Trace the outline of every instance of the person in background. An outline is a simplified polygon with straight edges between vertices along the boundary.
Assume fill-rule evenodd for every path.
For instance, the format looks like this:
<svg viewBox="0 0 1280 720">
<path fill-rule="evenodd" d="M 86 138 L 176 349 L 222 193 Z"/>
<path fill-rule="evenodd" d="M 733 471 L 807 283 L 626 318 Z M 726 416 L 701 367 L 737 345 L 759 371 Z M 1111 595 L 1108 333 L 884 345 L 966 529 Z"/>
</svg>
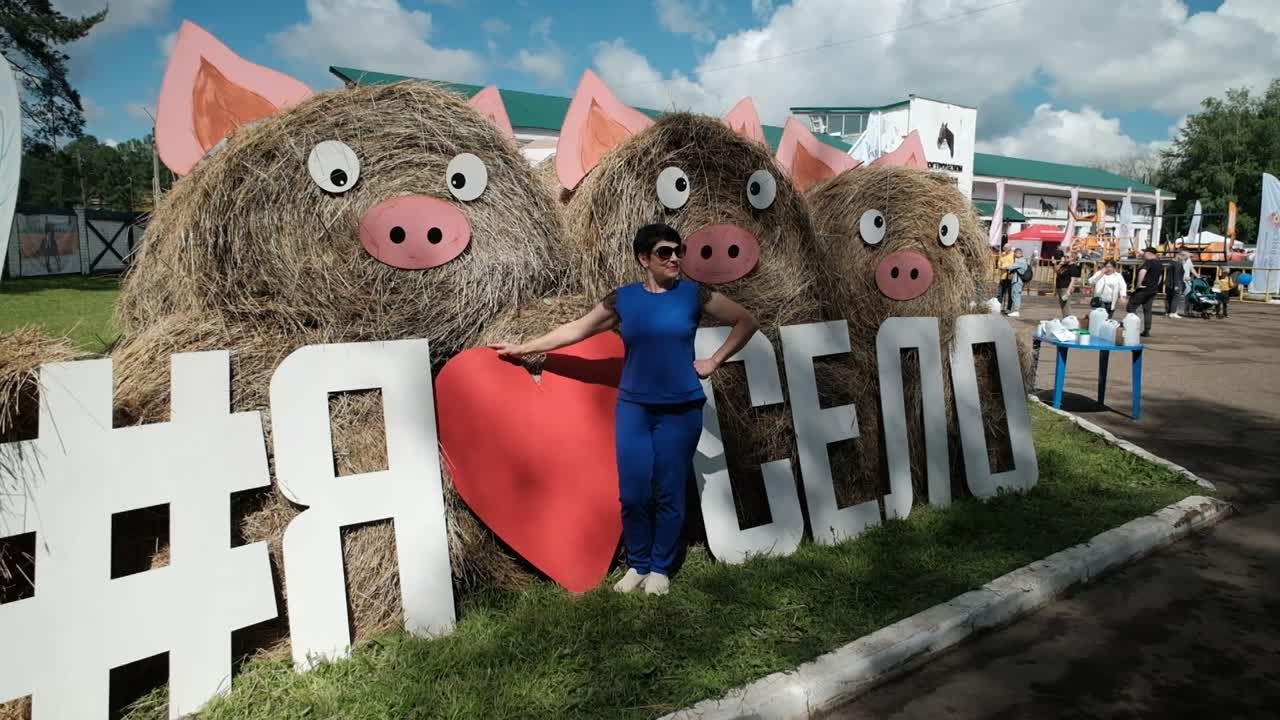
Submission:
<svg viewBox="0 0 1280 720">
<path fill-rule="evenodd" d="M 1101 269 L 1096 272 L 1089 278 L 1088 283 L 1093 287 L 1092 307 L 1102 307 L 1108 311 L 1108 318 L 1112 317 L 1120 302 L 1126 299 L 1127 293 L 1126 283 L 1122 275 L 1118 272 L 1115 261 L 1107 260 Z"/>
<path fill-rule="evenodd" d="M 1057 263 L 1055 283 L 1055 289 L 1062 318 L 1070 314 L 1070 297 L 1082 275 L 1081 256 L 1079 252 L 1072 251 L 1064 257 L 1059 250 L 1056 255 Z"/>
<path fill-rule="evenodd" d="M 1228 307 L 1230 296 L 1238 285 L 1237 278 L 1239 272 L 1233 273 L 1224 270 L 1218 277 L 1214 286 L 1215 295 L 1218 301 L 1216 312 L 1217 317 L 1224 318 L 1228 317 Z"/>
<path fill-rule="evenodd" d="M 1136 313 L 1141 308 L 1144 326 L 1141 336 L 1148 337 L 1152 326 L 1152 311 L 1155 298 L 1158 292 L 1163 272 L 1162 266 L 1157 257 L 1155 249 L 1149 247 L 1143 251 L 1144 263 L 1139 269 L 1135 283 L 1135 291 L 1127 303 L 1126 312 Z"/>
<path fill-rule="evenodd" d="M 1023 251 L 1020 247 L 1013 251 L 1013 260 L 1007 268 L 1007 276 L 1010 284 L 1011 310 L 1006 314 L 1010 317 L 1019 317 L 1024 285 L 1024 273 L 1030 269 L 1028 262 L 1023 256 Z"/>
<path fill-rule="evenodd" d="M 1183 317 L 1180 313 L 1185 307 L 1186 297 L 1190 293 L 1192 279 L 1199 277 L 1198 271 L 1194 268 L 1188 251 L 1184 249 L 1179 252 L 1170 268 L 1172 279 L 1167 289 L 1168 297 L 1168 317 L 1176 319 Z"/>
<path fill-rule="evenodd" d="M 1006 245 L 997 262 L 997 267 L 1000 274 L 999 276 L 998 299 L 1005 311 L 1009 311 L 1011 299 L 1010 295 L 1011 283 L 1007 272 L 1014 259 L 1013 247 Z"/>
</svg>

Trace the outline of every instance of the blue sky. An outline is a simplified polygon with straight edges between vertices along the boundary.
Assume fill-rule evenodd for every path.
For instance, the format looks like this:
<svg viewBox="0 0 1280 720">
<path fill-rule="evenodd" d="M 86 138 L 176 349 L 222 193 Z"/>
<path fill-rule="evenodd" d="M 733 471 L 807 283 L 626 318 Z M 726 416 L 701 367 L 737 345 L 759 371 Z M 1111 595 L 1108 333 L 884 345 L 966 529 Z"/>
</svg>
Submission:
<svg viewBox="0 0 1280 720">
<path fill-rule="evenodd" d="M 1259 86 L 1280 57 L 1280 24 L 1269 21 L 1264 0 L 1113 1 L 1085 0 L 1070 5 L 1054 0 L 808 0 L 635 0 L 613 4 L 599 2 L 370 0 L 112 0 L 112 22 L 72 49 L 72 80 L 87 101 L 87 133 L 118 141 L 146 134 L 150 125 L 140 106 L 154 104 L 164 70 L 167 40 L 185 18 L 202 25 L 246 58 L 293 75 L 319 90 L 338 86 L 326 65 L 335 64 L 564 95 L 571 94 L 582 69 L 594 67 L 621 96 L 634 103 L 723 112 L 743 93 L 753 94 L 769 122 L 779 122 L 790 104 L 876 104 L 915 93 L 978 106 L 981 149 L 1064 160 L 1082 154 L 1139 152 L 1168 139 L 1172 127 L 1204 97 L 1236 84 Z M 104 0 L 58 0 L 55 4 L 67 12 L 95 10 Z M 1202 55 L 1197 65 L 1175 66 L 1190 47 Z"/>
</svg>

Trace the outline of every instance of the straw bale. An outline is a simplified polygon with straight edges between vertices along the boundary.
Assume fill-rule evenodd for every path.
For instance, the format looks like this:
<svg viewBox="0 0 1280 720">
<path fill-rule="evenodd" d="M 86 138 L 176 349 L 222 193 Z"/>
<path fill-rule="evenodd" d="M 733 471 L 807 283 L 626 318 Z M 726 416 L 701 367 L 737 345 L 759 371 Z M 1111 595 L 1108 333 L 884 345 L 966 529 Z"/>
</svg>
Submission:
<svg viewBox="0 0 1280 720">
<path fill-rule="evenodd" d="M 237 131 L 223 150 L 205 159 L 167 194 L 149 221 L 146 241 L 123 285 L 117 315 L 126 334 L 144 329 L 153 319 L 174 313 L 219 314 L 230 322 L 265 323 L 290 329 L 341 328 L 342 340 L 430 337 L 438 362 L 472 343 L 487 320 L 507 307 L 562 290 L 567 278 L 557 253 L 560 224 L 551 200 L 517 148 L 459 96 L 426 82 L 401 83 L 340 89 L 320 94 Z M 367 255 L 359 239 L 358 225 L 369 208 L 389 198 L 411 194 L 430 195 L 450 202 L 465 214 L 471 230 L 470 246 L 458 258 L 440 267 L 419 271 L 392 268 Z M 318 142 L 337 139 L 351 147 L 360 161 L 360 180 L 345 194 L 327 194 L 313 182 L 306 168 L 310 150 Z M 487 167 L 486 192 L 473 202 L 455 202 L 446 187 L 446 166 L 463 151 L 477 155 Z"/>
</svg>

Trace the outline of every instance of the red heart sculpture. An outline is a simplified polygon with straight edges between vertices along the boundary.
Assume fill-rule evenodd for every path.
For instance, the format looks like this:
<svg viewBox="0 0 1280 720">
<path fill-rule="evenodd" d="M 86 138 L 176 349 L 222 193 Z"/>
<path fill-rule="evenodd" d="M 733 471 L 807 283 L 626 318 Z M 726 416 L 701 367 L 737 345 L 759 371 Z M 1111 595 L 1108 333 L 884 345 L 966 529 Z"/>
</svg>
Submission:
<svg viewBox="0 0 1280 720">
<path fill-rule="evenodd" d="M 462 352 L 446 363 L 436 380 L 438 431 L 445 461 L 460 496 L 490 529 L 529 562 L 571 592 L 583 592 L 599 584 L 606 575 L 622 532 L 614 434 L 617 388 L 621 374 L 623 346 L 617 334 L 604 333 L 548 355 L 539 383 L 522 366 L 502 359 L 490 348 L 475 348 Z"/>
</svg>

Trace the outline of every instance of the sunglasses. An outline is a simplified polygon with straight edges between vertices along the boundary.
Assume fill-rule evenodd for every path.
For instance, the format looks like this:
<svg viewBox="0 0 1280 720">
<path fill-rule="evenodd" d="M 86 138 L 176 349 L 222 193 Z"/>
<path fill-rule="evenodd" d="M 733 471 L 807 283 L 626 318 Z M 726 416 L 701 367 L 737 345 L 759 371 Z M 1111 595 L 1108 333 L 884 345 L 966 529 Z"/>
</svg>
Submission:
<svg viewBox="0 0 1280 720">
<path fill-rule="evenodd" d="M 681 245 L 677 247 L 667 245 L 656 248 L 652 251 L 659 259 L 665 261 L 670 259 L 673 255 L 678 258 L 683 258 L 685 254 L 685 246 Z"/>
</svg>

